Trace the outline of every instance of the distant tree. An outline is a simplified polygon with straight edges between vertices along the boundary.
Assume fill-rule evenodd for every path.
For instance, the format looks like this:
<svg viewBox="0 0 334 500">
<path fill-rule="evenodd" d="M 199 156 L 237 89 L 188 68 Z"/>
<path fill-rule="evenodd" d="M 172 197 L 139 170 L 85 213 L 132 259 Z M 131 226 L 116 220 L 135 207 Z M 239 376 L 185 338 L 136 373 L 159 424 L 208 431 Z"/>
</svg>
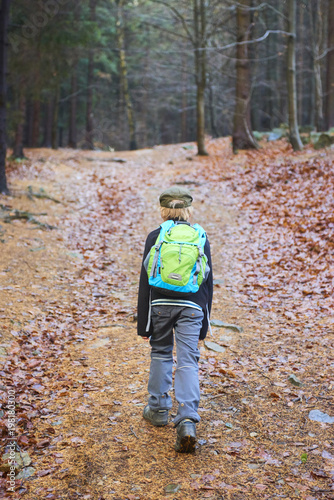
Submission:
<svg viewBox="0 0 334 500">
<path fill-rule="evenodd" d="M 13 149 L 12 157 L 16 159 L 21 159 L 25 157 L 23 149 L 24 135 L 24 129 L 26 110 L 26 103 L 25 90 L 26 89 L 22 88 L 18 98 L 17 122 L 16 126 L 14 142 Z"/>
<path fill-rule="evenodd" d="M 296 0 L 288 0 L 288 31 L 289 33 L 288 38 L 287 61 L 287 75 L 288 97 L 289 119 L 290 142 L 294 150 L 298 151 L 303 149 L 303 145 L 299 135 L 297 115 L 297 102 L 296 79 L 296 58 L 295 54 L 296 24 Z"/>
<path fill-rule="evenodd" d="M 78 69 L 77 67 L 78 65 L 76 60 L 73 65 L 71 79 L 71 94 L 70 99 L 69 122 L 69 133 L 68 146 L 71 148 L 77 148 L 77 106 L 78 98 L 77 100 L 78 86 L 78 80 L 77 73 Z"/>
<path fill-rule="evenodd" d="M 88 58 L 87 79 L 86 102 L 86 125 L 85 142 L 84 147 L 88 149 L 94 149 L 94 140 L 93 105 L 93 91 L 94 69 L 94 50 L 91 46 L 88 50 Z M 95 29 L 96 15 L 96 10 L 97 0 L 89 0 L 89 16 L 91 25 L 91 29 Z"/>
<path fill-rule="evenodd" d="M 258 148 L 258 146 L 251 130 L 250 119 L 250 108 L 249 103 L 251 95 L 251 80 L 250 75 L 249 52 L 247 41 L 249 39 L 251 28 L 251 21 L 250 14 L 251 0 L 240 0 L 237 9 L 237 37 L 236 60 L 236 102 L 234 115 L 233 136 L 233 150 Z"/>
<path fill-rule="evenodd" d="M 7 148 L 6 135 L 7 131 L 6 126 L 7 126 L 6 115 L 6 82 L 7 62 L 8 30 L 10 0 L 1 0 L 0 17 L 0 193 L 8 193 L 6 177 L 6 154 Z"/>
<path fill-rule="evenodd" d="M 177 21 L 185 34 L 186 38 L 191 44 L 194 51 L 194 68 L 196 88 L 196 135 L 198 155 L 208 155 L 205 145 L 205 105 L 206 75 L 206 60 L 207 58 L 206 49 L 208 41 L 207 20 L 207 11 L 211 3 L 204 0 L 192 0 L 192 2 L 180 2 L 176 5 L 172 2 L 168 2 L 164 0 L 153 0 L 156 4 L 161 4 L 169 8 L 173 16 Z M 176 32 L 176 36 L 185 37 Z"/>
<path fill-rule="evenodd" d="M 130 150 L 136 150 L 137 148 L 134 114 L 132 102 L 129 89 L 127 64 L 124 43 L 124 27 L 123 10 L 125 2 L 124 0 L 116 0 L 117 7 L 116 28 L 118 52 L 119 52 L 120 80 L 122 93 L 124 97 L 126 108 L 129 130 L 130 140 L 130 144 L 129 146 Z"/>
<path fill-rule="evenodd" d="M 327 15 L 328 21 L 328 29 L 327 68 L 326 91 L 327 95 L 326 116 L 326 122 L 327 128 L 334 127 L 334 0 L 328 0 L 328 11 Z"/>
<path fill-rule="evenodd" d="M 206 6 L 204 0 L 193 0 L 194 37 L 195 59 L 195 76 L 197 91 L 197 97 L 196 101 L 197 109 L 197 137 L 198 155 L 208 155 L 205 145 L 205 100 L 206 78 L 206 45 L 207 41 L 206 22 Z"/>
<path fill-rule="evenodd" d="M 323 18 L 324 14 L 322 2 L 321 0 L 317 0 L 316 3 L 311 2 L 309 6 L 311 31 L 310 35 L 311 41 L 311 51 L 313 64 L 314 82 L 314 90 L 315 126 L 318 131 L 324 130 L 324 117 L 322 71 L 322 54 L 324 47 L 324 27 Z"/>
</svg>

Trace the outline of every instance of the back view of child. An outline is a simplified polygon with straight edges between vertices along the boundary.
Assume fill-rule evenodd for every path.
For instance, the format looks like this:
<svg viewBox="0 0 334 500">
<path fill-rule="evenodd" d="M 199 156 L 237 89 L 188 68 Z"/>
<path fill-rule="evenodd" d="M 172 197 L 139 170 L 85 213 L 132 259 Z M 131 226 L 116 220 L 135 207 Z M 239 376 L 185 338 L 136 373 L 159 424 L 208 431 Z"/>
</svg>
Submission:
<svg viewBox="0 0 334 500">
<path fill-rule="evenodd" d="M 199 355 L 198 342 L 206 337 L 209 324 L 209 316 L 211 309 L 213 289 L 212 267 L 209 240 L 205 240 L 204 253 L 207 257 L 208 271 L 206 278 L 195 293 L 188 293 L 174 296 L 166 291 L 150 286 L 145 262 L 160 233 L 160 226 L 149 234 L 146 241 L 140 278 L 138 301 L 138 334 L 146 340 L 150 339 L 151 351 L 151 361 L 148 388 L 149 395 L 148 405 L 144 408 L 143 417 L 155 426 L 167 426 L 169 411 L 172 406 L 172 400 L 168 393 L 172 386 L 173 346 L 175 337 L 177 360 L 174 385 L 178 408 L 174 424 L 177 430 L 175 451 L 186 453 L 195 451 L 196 437 L 196 424 L 200 419 L 198 412 L 200 396 L 198 373 L 198 365 Z M 187 224 L 191 215 L 193 198 L 187 189 L 176 186 L 168 189 L 160 195 L 160 210 L 163 221 L 171 220 L 178 224 Z"/>
</svg>

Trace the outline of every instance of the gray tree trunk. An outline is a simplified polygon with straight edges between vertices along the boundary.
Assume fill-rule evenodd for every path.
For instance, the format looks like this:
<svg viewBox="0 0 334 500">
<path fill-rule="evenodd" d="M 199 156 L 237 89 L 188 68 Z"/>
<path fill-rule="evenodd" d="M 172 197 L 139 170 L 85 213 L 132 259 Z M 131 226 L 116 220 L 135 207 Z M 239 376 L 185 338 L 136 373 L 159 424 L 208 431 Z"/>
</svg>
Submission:
<svg viewBox="0 0 334 500">
<path fill-rule="evenodd" d="M 84 147 L 87 149 L 94 149 L 94 135 L 93 112 L 93 96 L 94 58 L 94 54 L 93 49 L 89 49 L 88 61 L 87 78 L 87 84 L 86 107 L 86 122 L 85 143 Z M 96 19 L 96 8 L 97 0 L 89 0 L 90 18 L 91 23 L 94 23 Z"/>
<path fill-rule="evenodd" d="M 7 149 L 6 136 L 6 93 L 7 87 L 6 83 L 7 61 L 8 37 L 7 39 L 8 31 L 9 12 L 10 6 L 10 0 L 1 0 L 0 17 L 0 193 L 8 193 L 8 190 L 6 178 L 6 153 Z"/>
<path fill-rule="evenodd" d="M 19 97 L 17 122 L 12 156 L 17 159 L 21 159 L 25 157 L 23 149 L 23 143 L 24 129 L 26 114 L 26 100 L 23 88 Z"/>
<path fill-rule="evenodd" d="M 69 135 L 68 146 L 71 148 L 77 148 L 77 126 L 76 122 L 77 118 L 77 92 L 78 88 L 77 81 L 77 63 L 75 63 L 72 70 L 71 83 L 71 91 L 69 119 Z"/>
<path fill-rule="evenodd" d="M 326 104 L 326 124 L 328 129 L 334 127 L 334 0 L 328 0 L 328 44 L 327 67 L 326 90 L 327 97 Z"/>
<path fill-rule="evenodd" d="M 290 34 L 288 37 L 287 64 L 287 77 L 288 95 L 289 117 L 290 142 L 294 150 L 297 151 L 304 149 L 300 137 L 298 128 L 297 111 L 296 73 L 295 49 L 296 29 L 296 0 L 288 0 L 288 31 Z"/>
<path fill-rule="evenodd" d="M 35 99 L 33 105 L 33 115 L 32 136 L 32 147 L 38 147 L 39 145 L 40 125 L 40 101 L 39 99 Z"/>
<path fill-rule="evenodd" d="M 248 58 L 248 44 L 238 44 L 236 51 L 236 103 L 234 115 L 233 134 L 232 136 L 234 153 L 240 149 L 250 149 L 259 147 L 251 131 L 249 107 L 251 83 L 250 80 L 250 70 Z M 237 43 L 246 41 L 249 37 L 250 25 L 250 12 L 249 8 L 251 4 L 250 0 L 241 0 L 240 5 L 237 9 Z"/>
<path fill-rule="evenodd" d="M 208 156 L 208 153 L 205 146 L 205 99 L 206 77 L 206 55 L 205 48 L 206 44 L 205 40 L 206 30 L 206 21 L 204 0 L 193 0 L 194 27 L 195 37 L 195 69 L 197 92 L 196 104 L 197 114 L 197 139 L 198 155 Z"/>
<path fill-rule="evenodd" d="M 320 57 L 323 49 L 323 29 L 321 3 L 319 1 L 316 5 L 310 7 L 310 18 L 312 46 L 313 71 L 314 75 L 314 84 L 315 116 L 315 124 L 318 131 L 324 130 L 323 94 L 321 70 L 321 61 Z"/>
<path fill-rule="evenodd" d="M 52 123 L 51 139 L 52 145 L 52 149 L 58 149 L 58 144 L 59 140 L 58 135 L 58 122 L 59 108 L 60 88 L 60 84 L 58 81 L 57 87 L 55 93 L 53 108 Z"/>
<path fill-rule="evenodd" d="M 116 25 L 117 43 L 119 52 L 120 70 L 121 82 L 126 108 L 128 121 L 130 140 L 130 144 L 129 146 L 130 150 L 136 150 L 137 146 L 135 128 L 135 123 L 132 103 L 129 90 L 127 71 L 127 64 L 125 55 L 124 42 L 124 35 L 123 12 L 124 0 L 117 0 L 117 18 Z"/>
</svg>

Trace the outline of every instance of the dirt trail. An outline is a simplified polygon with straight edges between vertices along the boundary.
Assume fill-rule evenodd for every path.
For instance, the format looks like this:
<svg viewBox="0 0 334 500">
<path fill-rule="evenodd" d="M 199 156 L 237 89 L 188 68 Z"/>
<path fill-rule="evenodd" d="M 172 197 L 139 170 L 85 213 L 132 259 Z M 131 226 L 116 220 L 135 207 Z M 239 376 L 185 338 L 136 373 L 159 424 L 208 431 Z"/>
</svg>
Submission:
<svg viewBox="0 0 334 500">
<path fill-rule="evenodd" d="M 31 386 L 36 388 L 25 401 L 27 405 L 37 400 L 44 406 L 43 416 L 34 418 L 37 446 L 28 448 L 36 473 L 22 482 L 18 496 L 28 500 L 43 499 L 142 500 L 210 498 L 217 499 L 332 498 L 326 478 L 312 477 L 320 492 L 316 494 L 303 484 L 302 476 L 310 471 L 300 462 L 300 454 L 308 449 L 310 466 L 317 470 L 321 467 L 321 456 L 311 451 L 327 447 L 326 424 L 313 424 L 306 417 L 310 407 L 298 405 L 299 389 L 286 385 L 287 371 L 263 371 L 261 357 L 275 355 L 283 342 L 271 327 L 275 322 L 270 312 L 248 307 L 235 300 L 234 291 L 242 277 L 237 263 L 238 245 L 245 242 L 251 226 L 238 213 L 232 191 L 222 182 L 214 184 L 199 178 L 208 160 L 195 157 L 193 150 L 176 145 L 135 152 L 110 153 L 37 150 L 29 153 L 32 162 L 17 175 L 11 174 L 15 197 L 0 200 L 13 207 L 49 215 L 35 217 L 60 228 L 46 232 L 19 220 L 2 227 L 3 233 L 0 299 L 5 306 L 0 311 L 4 325 L 2 343 L 4 363 L 13 337 L 19 339 L 42 328 L 50 332 L 56 354 L 44 372 L 34 371 Z M 241 326 L 244 331 L 214 327 L 212 337 L 206 340 L 217 342 L 224 352 L 214 352 L 201 344 L 200 374 L 202 395 L 201 412 L 202 419 L 198 427 L 199 446 L 195 456 L 180 455 L 174 451 L 175 431 L 171 425 L 157 430 L 140 417 L 147 398 L 146 388 L 149 366 L 149 345 L 136 336 L 136 296 L 143 243 L 146 233 L 160 223 L 156 202 L 162 189 L 176 182 L 185 183 L 194 192 L 196 220 L 206 228 L 212 244 L 215 285 L 212 318 Z M 41 186 L 51 196 L 63 202 L 58 204 L 47 199 L 27 199 L 26 190 L 31 183 L 36 193 Z M 221 164 L 237 161 L 232 157 L 226 140 L 222 145 Z M 289 339 L 290 352 L 298 355 L 298 344 Z M 27 350 L 27 364 L 38 355 Z M 126 163 L 113 163 L 113 157 L 124 158 Z M 319 483 L 329 494 L 323 497 Z"/>
</svg>

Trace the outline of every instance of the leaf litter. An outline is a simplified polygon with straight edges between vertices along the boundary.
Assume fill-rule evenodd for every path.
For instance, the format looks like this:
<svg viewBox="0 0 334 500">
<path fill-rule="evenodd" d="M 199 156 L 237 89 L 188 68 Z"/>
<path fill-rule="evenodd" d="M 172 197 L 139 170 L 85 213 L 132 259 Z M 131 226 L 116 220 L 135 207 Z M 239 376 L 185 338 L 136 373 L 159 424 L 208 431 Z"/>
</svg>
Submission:
<svg viewBox="0 0 334 500">
<path fill-rule="evenodd" d="M 94 152 L 95 164 L 85 152 L 37 150 L 28 153 L 29 160 L 9 172 L 15 195 L 0 202 L 11 204 L 11 210 L 46 213 L 46 224 L 59 227 L 57 232 L 35 227 L 27 220 L 12 220 L 2 233 L 1 303 L 9 306 L 0 310 L 4 324 L 2 342 L 6 352 L 1 364 L 2 385 L 16 387 L 18 447 L 31 458 L 32 476 L 19 478 L 16 493 L 10 498 L 133 498 L 157 500 L 167 494 L 168 485 L 176 485 L 175 498 L 274 498 L 333 498 L 333 442 L 326 422 L 313 422 L 307 416 L 315 409 L 333 415 L 331 370 L 333 366 L 332 350 L 333 210 L 333 152 L 293 153 L 285 141 L 266 144 L 262 151 L 231 154 L 229 139 L 218 139 L 209 143 L 210 157 L 186 162 L 187 150 L 178 145 L 157 147 L 142 154 L 125 152 L 122 168 L 114 166 L 111 153 Z M 147 232 L 158 223 L 157 198 L 162 188 L 171 183 L 188 183 L 193 192 L 198 220 L 207 230 L 213 251 L 216 282 L 213 309 L 214 316 L 227 325 L 242 326 L 243 330 L 230 328 L 228 343 L 220 340 L 221 331 L 213 329 L 215 344 L 223 343 L 224 353 L 201 349 L 200 370 L 202 420 L 197 428 L 201 445 L 193 457 L 178 455 L 173 449 L 175 433 L 171 424 L 162 429 L 153 428 L 140 417 L 146 398 L 149 357 L 148 345 L 136 337 L 136 295 L 143 241 Z M 47 252 L 27 252 L 41 238 Z M 25 197 L 29 185 L 33 193 L 48 193 L 48 197 Z M 292 387 L 287 382 L 291 374 L 304 385 Z M 4 496 L 6 475 L 3 471 L 0 482 Z M 0 393 L 4 410 L 6 399 L 4 386 Z M 5 425 L 1 422 L 2 438 L 8 438 Z M 61 201 L 49 209 L 52 198 Z"/>
</svg>

